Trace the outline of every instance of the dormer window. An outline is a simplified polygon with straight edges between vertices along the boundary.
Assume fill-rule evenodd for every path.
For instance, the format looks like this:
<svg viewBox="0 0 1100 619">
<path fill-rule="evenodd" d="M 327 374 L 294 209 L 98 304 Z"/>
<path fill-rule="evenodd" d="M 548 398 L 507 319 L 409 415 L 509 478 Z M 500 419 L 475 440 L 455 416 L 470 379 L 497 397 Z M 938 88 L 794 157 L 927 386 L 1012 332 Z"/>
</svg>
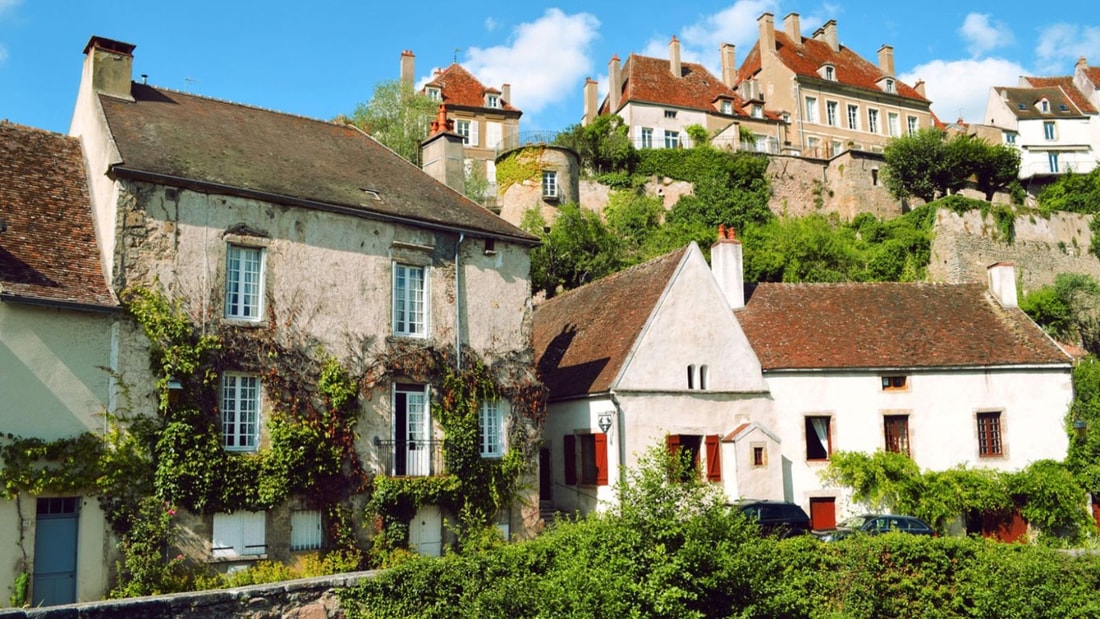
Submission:
<svg viewBox="0 0 1100 619">
<path fill-rule="evenodd" d="M 442 98 L 440 89 L 435 87 L 429 87 L 425 89 L 425 93 L 428 98 L 439 102 Z"/>
<path fill-rule="evenodd" d="M 1062 112 L 1068 112 L 1069 110 L 1068 106 L 1064 104 L 1059 104 L 1059 110 Z"/>
<path fill-rule="evenodd" d="M 836 76 L 835 67 L 832 65 L 823 65 L 819 70 L 819 75 L 824 79 L 830 81 L 836 81 Z"/>
<path fill-rule="evenodd" d="M 732 108 L 732 102 L 728 100 L 723 100 L 720 104 L 720 109 L 721 113 L 729 115 L 733 113 Z"/>
<path fill-rule="evenodd" d="M 1049 101 L 1045 99 L 1039 100 L 1039 108 L 1041 112 L 1046 113 L 1050 111 Z"/>
<path fill-rule="evenodd" d="M 888 78 L 885 81 L 884 86 L 885 92 L 890 93 L 895 93 L 896 91 L 895 80 Z"/>
<path fill-rule="evenodd" d="M 752 118 L 763 118 L 764 116 L 763 111 L 763 107 L 760 105 L 753 105 L 752 110 Z"/>
<path fill-rule="evenodd" d="M 486 103 L 487 107 L 492 108 L 500 108 L 500 96 L 496 94 L 486 94 Z"/>
</svg>

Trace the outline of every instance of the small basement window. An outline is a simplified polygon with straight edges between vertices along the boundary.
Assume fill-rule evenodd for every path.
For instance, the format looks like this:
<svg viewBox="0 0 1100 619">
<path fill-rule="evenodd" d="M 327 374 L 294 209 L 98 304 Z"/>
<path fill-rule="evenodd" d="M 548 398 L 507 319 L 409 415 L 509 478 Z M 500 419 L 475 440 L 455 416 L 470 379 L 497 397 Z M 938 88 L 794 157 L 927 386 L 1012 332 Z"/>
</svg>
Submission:
<svg viewBox="0 0 1100 619">
<path fill-rule="evenodd" d="M 907 387 L 907 376 L 882 376 L 882 389 L 885 391 L 894 391 L 905 390 Z"/>
</svg>

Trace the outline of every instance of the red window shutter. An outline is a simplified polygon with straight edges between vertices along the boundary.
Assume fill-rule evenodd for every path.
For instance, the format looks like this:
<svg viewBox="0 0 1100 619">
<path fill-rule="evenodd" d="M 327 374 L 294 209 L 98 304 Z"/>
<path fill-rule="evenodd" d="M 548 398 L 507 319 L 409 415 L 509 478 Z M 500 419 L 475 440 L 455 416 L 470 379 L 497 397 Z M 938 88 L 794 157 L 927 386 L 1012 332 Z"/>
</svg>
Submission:
<svg viewBox="0 0 1100 619">
<path fill-rule="evenodd" d="M 607 444 L 606 434 L 594 434 L 595 457 L 596 467 L 596 485 L 601 486 L 607 486 L 609 478 L 608 473 Z"/>
<path fill-rule="evenodd" d="M 564 477 L 566 485 L 577 485 L 576 455 L 576 435 L 565 435 L 563 444 L 564 448 Z"/>
<path fill-rule="evenodd" d="M 680 448 L 680 436 L 671 434 L 666 436 L 666 442 L 669 453 L 675 456 L 678 452 Z"/>
<path fill-rule="evenodd" d="M 705 437 L 706 454 L 707 480 L 714 482 L 721 481 L 720 443 L 718 435 L 709 435 Z"/>
</svg>

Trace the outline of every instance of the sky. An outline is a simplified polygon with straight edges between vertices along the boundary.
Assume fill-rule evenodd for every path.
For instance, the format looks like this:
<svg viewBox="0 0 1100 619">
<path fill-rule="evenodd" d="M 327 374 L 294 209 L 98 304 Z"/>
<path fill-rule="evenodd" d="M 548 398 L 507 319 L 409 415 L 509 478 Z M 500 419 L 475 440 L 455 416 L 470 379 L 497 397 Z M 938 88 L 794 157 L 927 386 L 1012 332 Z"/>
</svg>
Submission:
<svg viewBox="0 0 1100 619">
<path fill-rule="evenodd" d="M 402 50 L 415 53 L 417 83 L 426 82 L 434 70 L 458 61 L 488 86 L 511 85 L 512 103 L 522 110 L 521 131 L 556 131 L 579 122 L 583 111 L 582 89 L 587 76 L 598 80 L 605 94 L 608 62 L 614 54 L 624 60 L 633 52 L 667 59 L 671 36 L 681 40 L 683 61 L 700 62 L 719 77 L 719 45 L 733 43 L 740 64 L 757 38 L 757 17 L 771 11 L 780 30 L 786 14 L 799 12 L 804 37 L 835 18 L 841 43 L 875 64 L 881 44 L 893 45 L 898 78 L 909 84 L 923 78 L 934 111 L 944 121 L 982 122 L 990 86 L 1015 86 L 1020 75 L 1071 75 L 1078 56 L 1100 66 L 1100 14 L 1090 0 L 1064 0 L 1052 6 L 1029 3 L 926 0 L 908 4 L 863 0 L 836 2 L 757 0 L 676 2 L 645 0 L 631 2 L 488 0 L 470 3 L 410 2 L 239 0 L 0 0 L 0 119 L 62 133 L 67 132 L 81 73 L 84 47 L 93 34 L 134 44 L 134 80 L 147 73 L 150 85 L 321 119 L 347 114 L 369 99 L 377 83 L 398 78 Z"/>
</svg>

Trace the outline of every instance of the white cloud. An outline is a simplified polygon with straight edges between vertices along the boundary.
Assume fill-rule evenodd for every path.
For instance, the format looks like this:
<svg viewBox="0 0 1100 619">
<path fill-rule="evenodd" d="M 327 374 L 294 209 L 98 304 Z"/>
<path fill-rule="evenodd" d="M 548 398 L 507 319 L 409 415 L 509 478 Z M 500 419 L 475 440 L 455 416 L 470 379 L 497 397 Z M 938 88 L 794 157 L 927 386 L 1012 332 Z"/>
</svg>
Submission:
<svg viewBox="0 0 1100 619">
<path fill-rule="evenodd" d="M 1013 41 L 1013 35 L 1006 23 L 998 21 L 991 21 L 989 14 L 973 13 L 967 15 L 958 31 L 959 35 L 967 42 L 967 49 L 973 57 L 977 57 L 999 47 L 1010 45 Z"/>
<path fill-rule="evenodd" d="M 1063 75 L 1072 73 L 1072 68 L 1078 57 L 1082 56 L 1095 58 L 1100 57 L 1100 27 L 1092 26 L 1080 26 L 1075 24 L 1061 23 L 1043 28 L 1040 32 L 1036 49 L 1037 63 L 1037 73 Z"/>
<path fill-rule="evenodd" d="M 494 31 L 498 25 L 495 19 L 489 17 L 485 19 L 484 25 L 485 29 L 490 32 Z"/>
<path fill-rule="evenodd" d="M 1028 73 L 1025 68 L 1015 62 L 998 58 L 987 58 L 950 61 L 936 60 L 917 66 L 911 71 L 899 76 L 902 81 L 911 85 L 920 79 L 926 82 L 926 95 L 932 102 L 933 111 L 945 122 L 952 122 L 961 116 L 966 122 L 984 123 L 988 121 L 984 116 L 990 88 L 994 86 L 1016 86 L 1020 76 Z"/>
<path fill-rule="evenodd" d="M 598 35 L 599 20 L 591 14 L 583 13 L 569 15 L 556 8 L 550 8 L 538 20 L 515 27 L 510 44 L 485 48 L 471 48 L 462 64 L 487 86 L 499 88 L 503 83 L 510 83 L 512 88 L 512 103 L 526 113 L 536 114 L 549 105 L 575 97 L 585 77 L 593 69 L 590 54 L 591 44 Z"/>
<path fill-rule="evenodd" d="M 0 14 L 5 12 L 16 7 L 21 4 L 22 0 L 0 0 Z"/>
</svg>

